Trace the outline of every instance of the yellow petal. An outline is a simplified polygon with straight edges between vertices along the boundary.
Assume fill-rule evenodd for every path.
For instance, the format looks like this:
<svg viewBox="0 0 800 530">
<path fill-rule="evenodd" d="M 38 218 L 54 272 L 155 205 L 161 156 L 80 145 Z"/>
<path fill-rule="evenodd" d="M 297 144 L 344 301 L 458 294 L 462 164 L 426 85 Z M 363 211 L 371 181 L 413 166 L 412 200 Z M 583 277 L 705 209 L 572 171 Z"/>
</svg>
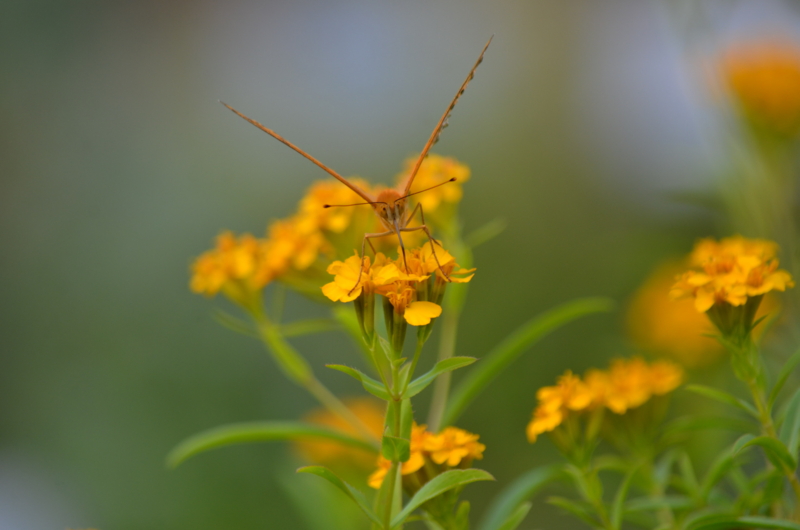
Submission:
<svg viewBox="0 0 800 530">
<path fill-rule="evenodd" d="M 440 306 L 434 303 L 425 301 L 416 301 L 408 305 L 404 314 L 405 320 L 410 324 L 416 326 L 420 326 L 429 324 L 432 318 L 435 318 L 441 315 L 442 309 Z"/>
</svg>

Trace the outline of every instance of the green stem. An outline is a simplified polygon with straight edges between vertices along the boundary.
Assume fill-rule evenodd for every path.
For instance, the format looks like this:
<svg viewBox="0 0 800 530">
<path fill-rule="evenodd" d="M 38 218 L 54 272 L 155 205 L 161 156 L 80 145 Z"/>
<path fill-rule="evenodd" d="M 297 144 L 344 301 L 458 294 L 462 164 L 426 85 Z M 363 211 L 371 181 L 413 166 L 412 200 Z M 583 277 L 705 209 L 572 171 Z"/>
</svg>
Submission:
<svg viewBox="0 0 800 530">
<path fill-rule="evenodd" d="M 402 384 L 402 389 L 400 395 L 405 395 L 405 393 L 411 380 L 413 379 L 413 375 L 417 365 L 422 349 L 424 345 L 424 341 L 417 340 L 415 351 L 412 361 L 411 366 Z"/>
<path fill-rule="evenodd" d="M 442 418 L 446 407 L 450 389 L 451 377 L 451 372 L 447 372 L 438 376 L 434 384 L 433 394 L 427 422 L 431 432 L 438 432 L 442 426 L 441 425 Z M 438 361 L 446 360 L 454 356 L 455 350 L 459 318 L 459 312 L 456 308 L 452 308 L 442 316 L 442 328 L 439 347 Z"/>
</svg>

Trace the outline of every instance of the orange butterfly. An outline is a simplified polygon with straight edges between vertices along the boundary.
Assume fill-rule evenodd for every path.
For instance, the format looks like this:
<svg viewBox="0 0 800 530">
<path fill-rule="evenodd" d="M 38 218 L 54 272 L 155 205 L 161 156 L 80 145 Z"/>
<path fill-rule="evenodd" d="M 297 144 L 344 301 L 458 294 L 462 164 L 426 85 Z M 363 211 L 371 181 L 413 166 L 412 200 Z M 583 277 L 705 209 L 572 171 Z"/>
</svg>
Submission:
<svg viewBox="0 0 800 530">
<path fill-rule="evenodd" d="M 406 216 L 406 201 L 409 196 L 452 182 L 454 178 L 427 189 L 412 193 L 410 191 L 413 181 L 430 149 L 438 140 L 442 129 L 447 127 L 450 114 L 469 83 L 473 78 L 477 67 L 481 64 L 485 52 L 491 42 L 491 37 L 484 47 L 475 64 L 437 124 L 407 178 L 397 189 L 386 189 L 374 196 L 349 181 L 333 170 L 323 164 L 318 160 L 278 134 L 223 102 L 223 105 L 264 132 L 291 148 L 318 166 L 363 198 L 365 202 L 351 205 L 325 205 L 325 207 L 340 206 L 352 206 L 367 204 L 372 206 L 386 231 L 379 233 L 366 233 L 362 242 L 361 256 L 364 256 L 365 246 L 368 242 L 374 253 L 375 249 L 370 239 L 396 234 L 399 240 L 405 263 L 405 252 L 401 232 L 422 230 L 433 243 L 440 244 L 433 237 L 425 223 L 423 209 L 419 204 Z M 423 224 L 413 227 L 408 227 L 418 210 Z M 442 270 L 434 249 L 433 255 L 440 270 L 449 282 L 449 277 Z"/>
</svg>

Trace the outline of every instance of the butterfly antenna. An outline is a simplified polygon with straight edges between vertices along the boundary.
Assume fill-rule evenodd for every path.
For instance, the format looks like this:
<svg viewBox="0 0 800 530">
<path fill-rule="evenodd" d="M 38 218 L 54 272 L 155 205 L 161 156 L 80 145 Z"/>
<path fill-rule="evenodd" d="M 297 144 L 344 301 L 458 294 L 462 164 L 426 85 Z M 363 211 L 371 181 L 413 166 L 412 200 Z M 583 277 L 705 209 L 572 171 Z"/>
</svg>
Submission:
<svg viewBox="0 0 800 530">
<path fill-rule="evenodd" d="M 351 204 L 324 204 L 322 208 L 341 207 L 346 207 L 366 205 L 383 204 L 387 204 L 382 201 L 370 201 L 368 202 L 357 203 Z"/>
<path fill-rule="evenodd" d="M 446 181 L 440 183 L 425 189 L 410 193 L 400 197 L 396 200 L 404 199 L 408 197 L 428 191 L 447 184 L 451 182 L 455 182 L 457 179 L 456 177 L 452 177 Z"/>
<path fill-rule="evenodd" d="M 448 120 L 452 111 L 468 85 L 474 77 L 475 71 L 483 60 L 484 55 L 493 38 L 493 35 L 485 45 L 475 64 L 453 99 L 447 109 L 438 122 L 409 175 L 405 185 L 404 194 L 408 193 L 415 177 L 424 159 L 433 145 L 438 141 L 441 132 L 448 124 Z"/>
<path fill-rule="evenodd" d="M 278 134 L 255 120 L 243 114 L 231 106 L 220 100 L 220 103 L 233 112 L 253 125 L 274 138 L 292 149 L 322 169 L 345 185 L 361 197 L 366 201 L 371 201 L 370 197 L 362 190 L 312 156 L 301 149 Z"/>
</svg>

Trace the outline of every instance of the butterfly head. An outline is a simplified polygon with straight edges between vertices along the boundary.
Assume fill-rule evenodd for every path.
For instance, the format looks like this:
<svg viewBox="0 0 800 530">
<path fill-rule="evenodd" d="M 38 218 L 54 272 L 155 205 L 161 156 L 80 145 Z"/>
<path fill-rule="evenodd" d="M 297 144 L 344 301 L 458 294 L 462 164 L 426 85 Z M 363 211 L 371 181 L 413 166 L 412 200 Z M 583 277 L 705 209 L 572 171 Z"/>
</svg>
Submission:
<svg viewBox="0 0 800 530">
<path fill-rule="evenodd" d="M 391 189 L 387 189 L 379 193 L 375 201 L 372 205 L 377 215 L 388 230 L 395 230 L 399 227 L 405 227 L 406 197 L 402 196 L 395 190 Z"/>
</svg>

